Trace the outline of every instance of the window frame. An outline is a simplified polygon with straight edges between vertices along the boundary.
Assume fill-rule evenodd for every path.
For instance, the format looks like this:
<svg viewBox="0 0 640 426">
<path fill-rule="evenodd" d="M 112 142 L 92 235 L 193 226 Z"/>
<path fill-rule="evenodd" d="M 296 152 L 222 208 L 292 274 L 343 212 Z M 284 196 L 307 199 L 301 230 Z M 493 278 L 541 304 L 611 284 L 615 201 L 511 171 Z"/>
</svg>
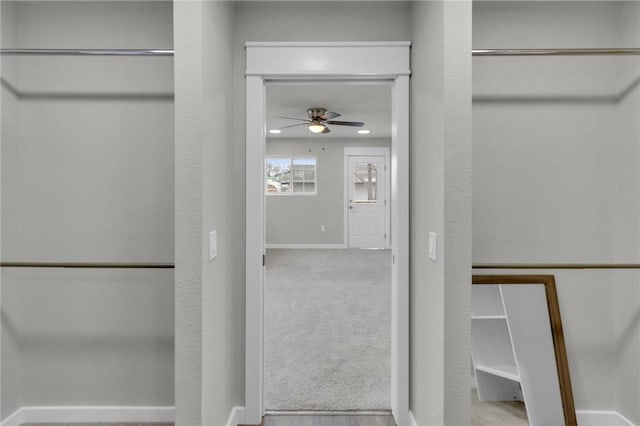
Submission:
<svg viewBox="0 0 640 426">
<path fill-rule="evenodd" d="M 317 156 L 307 155 L 276 154 L 275 154 L 266 154 L 264 160 L 264 169 L 263 174 L 265 178 L 264 192 L 266 196 L 316 196 L 318 193 L 318 160 Z M 313 165 L 314 177 L 313 181 L 308 181 L 314 183 L 314 191 L 301 191 L 273 192 L 266 191 L 268 183 L 267 178 L 267 163 L 270 159 L 279 159 L 284 160 L 288 159 L 291 169 L 291 185 L 295 184 L 293 176 L 293 165 L 295 160 L 313 160 Z M 303 184 L 306 182 L 304 179 Z"/>
</svg>

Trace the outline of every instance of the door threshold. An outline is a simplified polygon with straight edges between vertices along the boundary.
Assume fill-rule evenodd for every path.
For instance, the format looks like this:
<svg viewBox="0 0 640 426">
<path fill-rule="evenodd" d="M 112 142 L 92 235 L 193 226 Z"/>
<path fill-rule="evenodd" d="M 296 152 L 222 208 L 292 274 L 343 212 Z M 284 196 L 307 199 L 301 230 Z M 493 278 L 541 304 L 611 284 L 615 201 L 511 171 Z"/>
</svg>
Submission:
<svg viewBox="0 0 640 426">
<path fill-rule="evenodd" d="M 283 416 L 287 415 L 298 416 L 320 415 L 325 416 L 343 416 L 348 415 L 361 416 L 365 415 L 370 416 L 387 416 L 391 415 L 391 410 L 335 410 L 337 411 L 329 410 L 265 410 L 265 416 L 272 415 Z"/>
</svg>

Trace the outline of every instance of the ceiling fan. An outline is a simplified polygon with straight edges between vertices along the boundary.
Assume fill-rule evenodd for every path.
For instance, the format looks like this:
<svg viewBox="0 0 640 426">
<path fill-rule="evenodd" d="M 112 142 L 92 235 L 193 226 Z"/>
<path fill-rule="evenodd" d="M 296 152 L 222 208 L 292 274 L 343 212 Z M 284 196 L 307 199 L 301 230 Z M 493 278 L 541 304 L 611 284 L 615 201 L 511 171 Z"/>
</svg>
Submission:
<svg viewBox="0 0 640 426">
<path fill-rule="evenodd" d="M 304 123 L 297 124 L 281 127 L 280 129 L 306 125 L 311 132 L 325 134 L 330 132 L 328 125 L 337 125 L 359 127 L 364 126 L 364 122 L 345 121 L 333 120 L 342 115 L 335 112 L 328 112 L 324 107 L 313 107 L 307 109 L 308 119 L 304 119 L 291 117 L 278 117 L 281 118 L 304 121 Z"/>
</svg>

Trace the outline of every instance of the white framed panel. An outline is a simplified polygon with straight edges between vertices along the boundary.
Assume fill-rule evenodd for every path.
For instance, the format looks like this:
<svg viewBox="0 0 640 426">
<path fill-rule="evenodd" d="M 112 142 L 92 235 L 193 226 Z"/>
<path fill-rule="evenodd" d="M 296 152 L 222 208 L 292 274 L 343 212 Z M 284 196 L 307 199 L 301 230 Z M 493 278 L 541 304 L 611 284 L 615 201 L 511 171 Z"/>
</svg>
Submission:
<svg viewBox="0 0 640 426">
<path fill-rule="evenodd" d="M 263 355 L 264 275 L 263 257 L 265 253 L 265 224 L 264 161 L 266 150 L 265 137 L 265 90 L 263 78 L 249 75 L 246 79 L 247 96 L 251 101 L 246 103 L 246 138 L 247 142 L 246 159 L 246 246 L 245 339 L 245 406 L 243 424 L 260 424 L 263 412 Z"/>
<path fill-rule="evenodd" d="M 410 46 L 410 42 L 360 43 L 292 43 L 262 42 L 248 42 L 246 46 L 247 52 L 246 75 L 299 77 L 300 76 L 368 76 L 372 77 L 410 75 L 408 50 Z"/>
<path fill-rule="evenodd" d="M 409 318 L 410 306 L 409 283 L 409 178 L 410 174 L 409 165 L 409 98 L 409 75 L 400 75 L 395 79 L 392 91 L 392 124 L 391 173 L 391 214 L 392 260 L 392 382 L 391 397 L 392 411 L 398 426 L 409 425 L 409 351 L 410 341 Z"/>
<path fill-rule="evenodd" d="M 265 111 L 265 83 L 281 80 L 311 81 L 338 79 L 355 82 L 365 80 L 392 81 L 392 146 L 390 163 L 391 183 L 391 225 L 393 262 L 392 267 L 392 354 L 391 401 L 392 411 L 398 426 L 409 426 L 409 179 L 409 42 L 351 43 L 268 43 L 248 42 L 246 46 L 247 71 L 246 76 L 246 278 L 245 406 L 238 420 L 239 424 L 260 424 L 264 413 L 263 400 L 263 299 L 265 236 L 265 201 L 263 164 L 266 144 Z"/>
</svg>

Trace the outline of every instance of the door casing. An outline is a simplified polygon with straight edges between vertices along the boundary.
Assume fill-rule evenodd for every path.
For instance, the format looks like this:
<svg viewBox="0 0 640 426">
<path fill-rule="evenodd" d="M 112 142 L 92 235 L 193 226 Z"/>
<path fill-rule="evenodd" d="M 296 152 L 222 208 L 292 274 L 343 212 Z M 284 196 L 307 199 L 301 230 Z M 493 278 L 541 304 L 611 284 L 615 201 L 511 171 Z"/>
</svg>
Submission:
<svg viewBox="0 0 640 426">
<path fill-rule="evenodd" d="M 264 413 L 263 396 L 264 390 L 263 379 L 264 347 L 263 342 L 264 308 L 265 202 L 263 165 L 266 150 L 265 83 L 269 81 L 358 81 L 369 80 L 390 82 L 392 90 L 392 143 L 390 165 L 391 232 L 393 236 L 392 248 L 391 399 L 392 413 L 398 426 L 409 426 L 409 110 L 410 42 L 247 42 L 246 47 L 246 274 L 245 309 L 245 404 L 237 419 L 239 424 L 260 424 Z"/>
</svg>

